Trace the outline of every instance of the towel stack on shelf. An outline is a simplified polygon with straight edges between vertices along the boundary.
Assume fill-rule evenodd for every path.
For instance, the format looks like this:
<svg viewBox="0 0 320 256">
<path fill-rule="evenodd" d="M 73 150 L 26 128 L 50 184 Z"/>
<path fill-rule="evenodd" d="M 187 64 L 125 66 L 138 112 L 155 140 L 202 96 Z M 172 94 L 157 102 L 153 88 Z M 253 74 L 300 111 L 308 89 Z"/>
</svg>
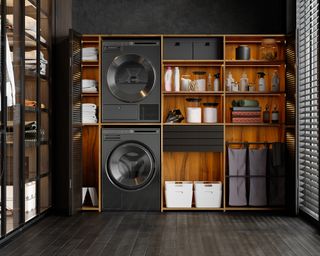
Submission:
<svg viewBox="0 0 320 256">
<path fill-rule="evenodd" d="M 96 80 L 84 79 L 82 81 L 82 92 L 85 93 L 97 93 L 98 91 L 97 86 L 97 82 Z"/>
<path fill-rule="evenodd" d="M 262 122 L 261 115 L 261 107 L 259 106 L 259 102 L 256 100 L 238 100 L 237 102 L 235 99 L 232 103 L 231 114 L 231 119 L 233 123 L 258 123 Z"/>
<path fill-rule="evenodd" d="M 93 47 L 84 47 L 86 48 L 82 48 L 82 60 L 85 61 L 98 61 L 98 52 L 97 48 Z"/>
<path fill-rule="evenodd" d="M 37 54 L 36 50 L 32 50 L 32 51 L 25 52 L 25 69 L 30 71 L 32 72 L 36 72 L 37 66 Z M 48 63 L 48 61 L 44 58 L 44 54 L 40 51 L 40 74 L 42 75 L 46 75 L 46 66 Z"/>
<path fill-rule="evenodd" d="M 91 103 L 83 103 L 82 106 L 82 122 L 85 123 L 97 123 L 96 111 L 97 107 L 95 104 Z"/>
</svg>

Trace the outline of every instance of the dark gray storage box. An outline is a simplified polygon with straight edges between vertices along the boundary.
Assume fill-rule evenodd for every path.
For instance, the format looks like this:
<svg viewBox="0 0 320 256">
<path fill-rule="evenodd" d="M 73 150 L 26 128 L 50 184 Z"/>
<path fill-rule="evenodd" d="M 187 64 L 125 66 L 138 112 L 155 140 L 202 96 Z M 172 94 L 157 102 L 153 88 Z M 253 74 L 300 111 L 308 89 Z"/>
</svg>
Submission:
<svg viewBox="0 0 320 256">
<path fill-rule="evenodd" d="M 164 41 L 164 50 L 163 48 L 164 54 L 164 59 L 167 60 L 191 60 L 192 58 L 192 39 L 190 38 L 165 38 Z"/>
<path fill-rule="evenodd" d="M 164 151 L 171 152 L 223 152 L 223 126 L 191 126 L 164 126 Z"/>
<path fill-rule="evenodd" d="M 193 42 L 193 59 L 200 60 L 222 60 L 223 58 L 223 42 L 222 38 L 200 38 L 198 39 L 194 39 Z"/>
</svg>

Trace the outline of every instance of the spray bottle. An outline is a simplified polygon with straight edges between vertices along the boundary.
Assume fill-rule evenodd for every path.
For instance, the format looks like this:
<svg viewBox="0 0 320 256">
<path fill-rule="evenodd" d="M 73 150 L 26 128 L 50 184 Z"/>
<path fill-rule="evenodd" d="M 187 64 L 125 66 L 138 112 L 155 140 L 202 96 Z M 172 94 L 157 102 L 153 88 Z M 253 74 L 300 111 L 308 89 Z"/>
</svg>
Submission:
<svg viewBox="0 0 320 256">
<path fill-rule="evenodd" d="M 266 90 L 266 86 L 264 76 L 267 75 L 263 72 L 257 72 L 259 80 L 258 81 L 258 91 L 261 92 L 265 92 Z"/>
<path fill-rule="evenodd" d="M 218 74 L 214 74 L 215 79 L 214 80 L 214 91 L 219 91 L 220 89 L 220 73 L 216 73 Z"/>
<path fill-rule="evenodd" d="M 167 91 L 167 92 L 172 90 L 172 73 L 173 73 L 171 68 L 172 67 L 168 66 L 166 71 L 165 74 L 165 91 Z"/>
</svg>

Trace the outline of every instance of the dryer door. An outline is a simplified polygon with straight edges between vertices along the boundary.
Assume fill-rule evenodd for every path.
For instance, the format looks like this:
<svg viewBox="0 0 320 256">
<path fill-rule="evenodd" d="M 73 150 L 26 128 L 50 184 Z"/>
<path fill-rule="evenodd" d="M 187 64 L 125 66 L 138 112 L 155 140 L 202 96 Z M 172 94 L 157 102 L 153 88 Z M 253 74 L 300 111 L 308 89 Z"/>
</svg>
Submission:
<svg viewBox="0 0 320 256">
<path fill-rule="evenodd" d="M 117 56 L 110 65 L 107 71 L 107 84 L 112 94 L 121 101 L 130 103 L 134 102 L 138 102 L 142 100 L 149 95 L 155 85 L 156 78 L 156 74 L 155 70 L 150 61 L 141 56 L 134 54 L 127 54 L 125 55 Z"/>
<path fill-rule="evenodd" d="M 147 185 L 150 181 L 154 175 L 155 170 L 155 166 L 154 159 L 150 151 L 143 145 L 138 143 L 132 142 L 128 142 L 122 144 L 115 148 L 109 157 L 106 163 L 105 169 L 109 177 L 113 183 L 123 189 L 130 190 L 136 190 L 141 188 Z"/>
</svg>

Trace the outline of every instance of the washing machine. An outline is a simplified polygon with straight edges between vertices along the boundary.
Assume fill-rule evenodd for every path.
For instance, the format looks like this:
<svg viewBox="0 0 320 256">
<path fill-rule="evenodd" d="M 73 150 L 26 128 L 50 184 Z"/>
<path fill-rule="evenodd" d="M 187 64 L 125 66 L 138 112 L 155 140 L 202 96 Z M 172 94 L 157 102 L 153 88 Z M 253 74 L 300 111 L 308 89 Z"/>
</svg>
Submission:
<svg viewBox="0 0 320 256">
<path fill-rule="evenodd" d="M 160 128 L 102 128 L 102 209 L 107 210 L 160 211 L 161 194 L 160 152 Z"/>
<path fill-rule="evenodd" d="M 161 52 L 160 39 L 143 39 L 108 39 L 103 41 L 102 48 L 102 122 L 160 122 L 161 80 L 160 64 L 161 60 Z"/>
</svg>

